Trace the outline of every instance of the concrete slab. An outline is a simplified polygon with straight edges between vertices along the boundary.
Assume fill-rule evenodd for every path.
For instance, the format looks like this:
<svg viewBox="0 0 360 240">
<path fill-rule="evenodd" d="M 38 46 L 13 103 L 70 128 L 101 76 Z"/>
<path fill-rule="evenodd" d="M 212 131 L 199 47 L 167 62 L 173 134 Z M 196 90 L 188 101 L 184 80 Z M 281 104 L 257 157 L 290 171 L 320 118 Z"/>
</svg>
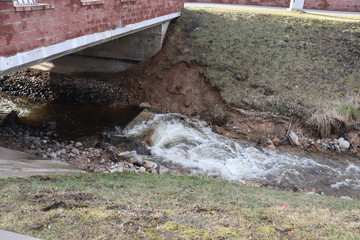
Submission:
<svg viewBox="0 0 360 240">
<path fill-rule="evenodd" d="M 72 74 L 88 72 L 120 72 L 125 70 L 135 65 L 137 63 L 132 63 L 124 61 L 114 59 L 94 57 L 85 56 L 77 55 L 66 55 L 68 56 L 61 57 L 48 62 L 44 62 L 37 65 L 32 66 L 31 68 L 40 70 L 45 71 L 49 71 L 57 73 L 66 74 Z"/>
<path fill-rule="evenodd" d="M 0 240 L 40 240 L 40 239 L 35 238 L 24 235 L 11 232 L 2 230 L 0 230 Z"/>
<path fill-rule="evenodd" d="M 248 5 L 230 4 L 210 3 L 185 3 L 185 7 L 211 7 L 232 8 L 245 8 L 252 9 L 250 8 L 257 9 L 280 10 L 287 11 L 288 9 L 289 8 L 274 7 L 260 6 Z M 360 17 L 360 12 L 356 12 L 338 11 L 315 10 L 311 9 L 303 9 L 304 12 L 315 14 L 337 15 L 341 15 L 352 16 Z"/>
<path fill-rule="evenodd" d="M 57 160 L 51 160 L 37 159 L 36 157 L 26 153 L 5 148 L 0 147 L 0 178 L 15 177 L 27 177 L 35 175 L 59 175 L 81 173 L 85 173 L 85 171 L 80 170 L 69 164 L 63 161 Z M 0 236 L 0 240 L 2 240 L 1 235 Z"/>
<path fill-rule="evenodd" d="M 338 15 L 353 16 L 360 17 L 360 12 L 354 12 L 338 11 L 332 11 L 318 10 L 308 9 L 304 9 L 305 12 L 314 14 L 318 14 L 333 15 Z"/>
</svg>

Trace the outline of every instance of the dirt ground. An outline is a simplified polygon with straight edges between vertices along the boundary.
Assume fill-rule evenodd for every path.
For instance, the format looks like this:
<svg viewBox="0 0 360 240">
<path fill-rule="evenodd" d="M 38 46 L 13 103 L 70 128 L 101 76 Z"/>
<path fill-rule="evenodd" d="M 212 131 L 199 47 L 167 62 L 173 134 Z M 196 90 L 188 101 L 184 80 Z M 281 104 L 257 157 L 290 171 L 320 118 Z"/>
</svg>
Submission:
<svg viewBox="0 0 360 240">
<path fill-rule="evenodd" d="M 202 117 L 206 113 L 214 106 L 220 109 L 225 115 L 225 124 L 220 128 L 214 127 L 214 131 L 236 138 L 245 139 L 260 143 L 264 143 L 269 139 L 278 138 L 285 141 L 290 122 L 293 130 L 301 134 L 309 134 L 303 128 L 299 120 L 293 118 L 267 112 L 250 111 L 229 107 L 223 100 L 218 90 L 213 87 L 206 79 L 203 75 L 204 67 L 184 61 L 173 63 L 170 57 L 174 48 L 168 38 L 163 48 L 157 55 L 121 73 L 111 74 L 107 74 L 108 82 L 126 90 L 128 97 L 128 103 L 138 105 L 142 103 L 148 103 L 153 108 L 166 112 L 174 112 L 196 117 Z M 175 49 L 182 49 L 182 51 L 176 53 L 179 59 L 185 59 L 188 51 L 185 34 L 183 34 L 183 38 L 177 41 L 184 46 Z M 171 28 L 168 36 L 172 35 L 173 28 Z M 118 102 L 117 104 L 123 104 L 123 102 Z"/>
</svg>

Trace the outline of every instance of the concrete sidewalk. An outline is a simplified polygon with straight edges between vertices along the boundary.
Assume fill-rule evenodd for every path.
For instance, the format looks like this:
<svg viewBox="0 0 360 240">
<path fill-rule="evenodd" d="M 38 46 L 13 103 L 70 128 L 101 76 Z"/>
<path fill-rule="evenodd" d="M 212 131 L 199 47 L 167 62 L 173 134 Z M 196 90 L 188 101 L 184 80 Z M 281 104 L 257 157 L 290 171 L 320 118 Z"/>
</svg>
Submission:
<svg viewBox="0 0 360 240">
<path fill-rule="evenodd" d="M 2 230 L 0 230 L 0 240 L 40 240 L 40 239 L 35 238 L 27 236 L 20 234 L 15 233 Z"/>
<path fill-rule="evenodd" d="M 229 4 L 209 3 L 185 3 L 185 7 L 188 8 L 192 7 L 199 8 L 215 7 L 220 8 L 234 8 L 255 9 L 260 9 L 275 10 L 286 11 L 289 9 L 287 8 L 275 7 L 259 6 L 249 5 Z M 338 15 L 353 16 L 360 17 L 360 12 L 335 11 L 317 10 L 309 9 L 305 9 L 302 11 L 313 14 L 326 15 Z"/>
<path fill-rule="evenodd" d="M 34 175 L 55 175 L 64 174 L 85 173 L 85 171 L 80 170 L 69 164 L 63 161 L 57 160 L 51 160 L 39 159 L 29 154 L 22 152 L 0 147 L 0 178 L 15 177 L 26 177 Z M 0 236 L 0 240 L 2 240 L 1 235 Z"/>
</svg>

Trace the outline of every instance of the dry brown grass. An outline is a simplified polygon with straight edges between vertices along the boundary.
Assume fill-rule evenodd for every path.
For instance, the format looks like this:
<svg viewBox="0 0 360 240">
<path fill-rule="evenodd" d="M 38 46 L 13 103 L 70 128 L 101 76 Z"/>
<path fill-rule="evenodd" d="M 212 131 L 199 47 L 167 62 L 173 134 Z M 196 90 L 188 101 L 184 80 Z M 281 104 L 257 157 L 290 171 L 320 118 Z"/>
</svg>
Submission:
<svg viewBox="0 0 360 240">
<path fill-rule="evenodd" d="M 227 104 L 238 108 L 253 109 L 276 112 L 286 115 L 297 115 L 305 122 L 312 124 L 324 137 L 332 129 L 337 129 L 338 122 L 332 112 L 340 103 L 346 103 L 350 99 L 360 96 L 360 18 L 356 17 L 336 16 L 326 16 L 293 12 L 265 11 L 230 9 L 186 9 L 177 23 L 174 35 L 171 39 L 174 46 L 180 46 L 176 42 L 180 33 L 186 32 L 189 52 L 185 61 L 205 66 L 204 75 L 209 82 L 220 91 L 222 97 Z"/>
<path fill-rule="evenodd" d="M 320 108 L 317 112 L 316 110 L 307 121 L 306 123 L 310 125 L 311 127 L 315 128 L 317 132 L 321 137 L 325 137 L 329 136 L 332 132 L 338 132 L 344 125 L 344 121 L 340 120 L 339 117 L 333 109 Z"/>
<path fill-rule="evenodd" d="M 356 200 L 346 200 L 337 198 L 271 190 L 253 187 L 248 187 L 233 183 L 205 178 L 126 173 L 115 174 L 88 174 L 69 176 L 33 177 L 26 179 L 16 179 L 0 180 L 0 228 L 34 236 L 43 239 L 69 240 L 76 239 L 272 239 L 360 239 L 360 202 Z"/>
</svg>

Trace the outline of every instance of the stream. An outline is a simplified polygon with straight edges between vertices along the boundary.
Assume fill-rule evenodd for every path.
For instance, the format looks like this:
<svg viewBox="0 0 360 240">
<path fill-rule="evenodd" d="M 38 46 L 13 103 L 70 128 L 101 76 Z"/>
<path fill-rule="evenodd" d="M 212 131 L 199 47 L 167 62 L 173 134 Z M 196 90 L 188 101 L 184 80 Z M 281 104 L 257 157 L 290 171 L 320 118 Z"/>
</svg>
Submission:
<svg viewBox="0 0 360 240">
<path fill-rule="evenodd" d="M 1 119 L 13 110 L 16 111 L 21 120 L 29 125 L 40 126 L 50 122 L 56 122 L 56 130 L 58 135 L 65 139 L 75 140 L 80 137 L 89 136 L 96 134 L 100 134 L 106 131 L 111 130 L 116 126 L 124 127 L 135 117 L 142 111 L 138 106 L 100 107 L 88 104 L 77 105 L 68 103 L 45 103 L 30 101 L 26 99 L 17 97 L 13 97 L 5 94 L 0 94 L 0 119 Z"/>
<path fill-rule="evenodd" d="M 161 162 L 175 164 L 192 169 L 192 174 L 204 174 L 236 181 L 241 180 L 259 182 L 266 185 L 288 189 L 313 189 L 330 195 L 343 196 L 350 196 L 354 198 L 360 198 L 360 160 L 344 154 L 337 154 L 333 156 L 321 154 L 309 153 L 298 149 L 297 152 L 275 151 L 264 148 L 255 148 L 245 141 L 239 141 L 213 133 L 205 122 L 177 114 L 159 114 L 152 120 L 136 126 L 134 128 L 114 136 L 120 138 L 138 138 L 147 135 L 150 131 L 152 145 L 149 149 L 152 155 Z M 136 158 L 143 157 L 134 152 L 124 152 L 123 155 L 132 155 Z"/>
<path fill-rule="evenodd" d="M 22 121 L 34 125 L 39 125 L 50 122 L 56 122 L 57 132 L 61 137 L 75 140 L 80 137 L 89 136 L 102 132 L 107 132 L 111 139 L 120 143 L 127 139 L 143 139 L 147 135 L 151 140 L 151 144 L 147 147 L 153 160 L 161 164 L 179 166 L 190 169 L 192 175 L 206 175 L 223 178 L 234 181 L 250 181 L 285 189 L 306 189 L 324 193 L 328 195 L 343 196 L 360 199 L 360 163 L 359 159 L 346 154 L 328 154 L 312 153 L 297 149 L 273 150 L 252 147 L 248 142 L 229 138 L 213 133 L 205 122 L 178 114 L 156 114 L 154 119 L 147 121 L 130 129 L 123 128 L 141 111 L 136 107 L 106 107 L 100 108 L 88 105 L 36 103 L 1 95 L 0 106 L 0 117 L 4 116 L 12 110 L 16 110 Z M 149 155 L 140 155 L 134 151 L 129 151 L 119 154 L 129 157 L 149 159 Z"/>
</svg>

